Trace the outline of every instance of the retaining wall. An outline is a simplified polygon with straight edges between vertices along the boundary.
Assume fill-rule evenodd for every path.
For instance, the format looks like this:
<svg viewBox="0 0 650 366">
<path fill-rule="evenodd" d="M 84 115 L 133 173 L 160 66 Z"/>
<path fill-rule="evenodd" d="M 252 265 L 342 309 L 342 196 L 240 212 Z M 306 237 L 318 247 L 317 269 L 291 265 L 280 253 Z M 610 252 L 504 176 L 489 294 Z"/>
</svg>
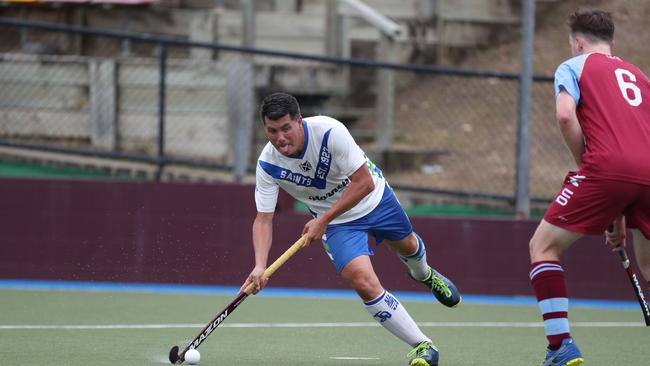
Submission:
<svg viewBox="0 0 650 366">
<path fill-rule="evenodd" d="M 255 214 L 253 186 L 196 184 L 10 179 L 0 179 L 0 278 L 224 285 L 240 285 L 254 265 L 251 241 L 251 225 Z M 533 295 L 528 280 L 528 241 L 536 226 L 537 222 L 496 219 L 484 219 L 412 217 L 415 230 L 427 241 L 429 262 L 452 279 L 465 294 Z M 602 237 L 586 237 L 577 242 L 563 259 L 570 293 L 573 297 L 634 300 L 632 291 L 617 257 L 604 247 Z M 318 242 L 299 252 L 276 273 L 269 285 L 288 287 L 345 288 Z M 273 259 L 297 239 L 308 216 L 293 211 L 290 199 L 284 196 L 275 215 Z M 389 290 L 424 290 L 408 278 L 403 265 L 387 248 L 379 247 L 373 262 L 382 282 Z"/>
</svg>

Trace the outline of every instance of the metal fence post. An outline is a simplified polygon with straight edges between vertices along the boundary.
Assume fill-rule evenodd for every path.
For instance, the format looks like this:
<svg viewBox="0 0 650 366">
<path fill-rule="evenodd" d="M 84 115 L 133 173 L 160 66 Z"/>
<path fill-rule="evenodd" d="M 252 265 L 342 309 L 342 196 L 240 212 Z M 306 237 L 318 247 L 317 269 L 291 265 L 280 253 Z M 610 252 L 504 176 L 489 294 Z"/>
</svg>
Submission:
<svg viewBox="0 0 650 366">
<path fill-rule="evenodd" d="M 163 43 L 159 43 L 159 72 L 160 70 L 159 79 L 159 109 L 158 140 L 158 151 L 156 159 L 156 163 L 157 167 L 155 175 L 156 181 L 160 181 L 165 163 L 165 120 L 166 98 L 166 73 L 167 51 L 167 45 Z"/>
<path fill-rule="evenodd" d="M 518 111 L 517 146 L 516 157 L 516 175 L 515 212 L 518 218 L 528 218 L 530 214 L 529 179 L 529 163 L 531 111 L 531 100 L 532 80 L 534 31 L 535 25 L 535 0 L 526 0 L 523 2 L 522 23 L 522 31 L 523 35 L 522 50 L 522 70 L 520 76 Z"/>
<path fill-rule="evenodd" d="M 245 176 L 247 170 L 251 152 L 253 123 L 255 106 L 254 97 L 254 68 L 252 63 L 248 58 L 244 57 L 238 62 L 231 62 L 228 67 L 227 87 L 228 113 L 229 126 L 231 139 L 231 147 L 233 154 L 233 170 L 235 181 L 241 182 Z"/>
<path fill-rule="evenodd" d="M 385 164 L 388 152 L 394 136 L 394 110 L 395 88 L 395 74 L 393 70 L 384 68 L 378 70 L 378 93 L 376 101 L 376 107 L 378 127 L 377 131 L 376 142 L 378 153 L 378 164 Z M 384 62 L 395 62 L 395 40 L 382 32 L 380 35 L 379 54 L 380 60 Z"/>
<path fill-rule="evenodd" d="M 339 0 L 326 1 L 326 21 L 325 44 L 325 54 L 332 57 L 341 57 L 340 32 L 340 18 L 338 12 L 338 8 Z"/>
<path fill-rule="evenodd" d="M 254 47 L 255 45 L 256 32 L 255 21 L 255 4 L 253 0 L 244 0 L 242 3 L 242 44 L 245 47 Z"/>
</svg>

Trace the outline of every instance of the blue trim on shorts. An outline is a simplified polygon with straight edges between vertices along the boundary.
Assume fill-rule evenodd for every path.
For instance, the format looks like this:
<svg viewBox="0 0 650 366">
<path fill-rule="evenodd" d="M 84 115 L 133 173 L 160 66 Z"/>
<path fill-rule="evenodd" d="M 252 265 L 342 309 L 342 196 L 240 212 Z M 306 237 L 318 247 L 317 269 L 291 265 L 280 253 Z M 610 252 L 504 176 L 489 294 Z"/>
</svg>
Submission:
<svg viewBox="0 0 650 366">
<path fill-rule="evenodd" d="M 374 255 L 374 251 L 368 244 L 368 234 L 372 235 L 375 239 L 376 246 L 384 240 L 399 240 L 403 239 L 413 232 L 411 223 L 389 185 L 386 184 L 382 198 L 380 202 L 375 209 L 365 216 L 347 223 L 328 225 L 323 241 L 325 249 L 335 265 L 336 270 L 340 273 L 347 263 L 359 256 L 365 255 L 369 256 Z"/>
</svg>

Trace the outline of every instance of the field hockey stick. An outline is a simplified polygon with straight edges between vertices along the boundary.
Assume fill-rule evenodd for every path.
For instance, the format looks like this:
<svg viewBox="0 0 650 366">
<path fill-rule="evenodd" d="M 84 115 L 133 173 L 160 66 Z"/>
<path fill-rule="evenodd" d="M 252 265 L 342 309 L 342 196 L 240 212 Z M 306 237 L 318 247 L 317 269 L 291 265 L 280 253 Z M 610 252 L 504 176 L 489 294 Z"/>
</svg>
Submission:
<svg viewBox="0 0 650 366">
<path fill-rule="evenodd" d="M 617 248 L 617 252 L 622 262 L 622 264 L 634 289 L 635 293 L 643 314 L 646 326 L 650 326 L 650 310 L 646 301 L 645 300 L 640 284 L 634 271 L 631 264 L 624 247 L 621 245 Z M 613 232 L 613 225 L 609 225 L 607 229 L 609 232 Z"/>
<path fill-rule="evenodd" d="M 250 283 L 243 291 L 239 293 L 233 301 L 232 301 L 217 314 L 189 344 L 183 351 L 179 353 L 179 346 L 175 345 L 169 350 L 169 361 L 173 364 L 183 364 L 185 353 L 190 349 L 196 349 L 234 310 L 253 292 L 254 284 Z M 268 278 L 295 253 L 304 246 L 306 236 L 302 236 L 267 268 L 263 274 L 263 278 Z"/>
</svg>

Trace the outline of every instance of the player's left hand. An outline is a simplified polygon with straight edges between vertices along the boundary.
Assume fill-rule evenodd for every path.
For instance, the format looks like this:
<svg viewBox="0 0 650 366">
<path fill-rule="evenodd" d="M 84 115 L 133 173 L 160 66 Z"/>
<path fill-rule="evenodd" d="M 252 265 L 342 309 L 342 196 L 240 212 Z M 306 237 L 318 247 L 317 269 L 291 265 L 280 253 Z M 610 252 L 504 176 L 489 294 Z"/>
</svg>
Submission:
<svg viewBox="0 0 650 366">
<path fill-rule="evenodd" d="M 620 247 L 625 245 L 626 232 L 625 225 L 625 220 L 624 216 L 619 216 L 613 223 L 613 232 L 605 231 L 606 240 L 605 244 L 611 247 L 612 251 L 616 251 Z"/>
<path fill-rule="evenodd" d="M 320 218 L 314 218 L 306 223 L 302 231 L 302 235 L 306 235 L 305 246 L 309 245 L 311 241 L 316 240 L 320 240 L 325 232 L 327 226 L 327 222 L 326 222 Z"/>
</svg>

